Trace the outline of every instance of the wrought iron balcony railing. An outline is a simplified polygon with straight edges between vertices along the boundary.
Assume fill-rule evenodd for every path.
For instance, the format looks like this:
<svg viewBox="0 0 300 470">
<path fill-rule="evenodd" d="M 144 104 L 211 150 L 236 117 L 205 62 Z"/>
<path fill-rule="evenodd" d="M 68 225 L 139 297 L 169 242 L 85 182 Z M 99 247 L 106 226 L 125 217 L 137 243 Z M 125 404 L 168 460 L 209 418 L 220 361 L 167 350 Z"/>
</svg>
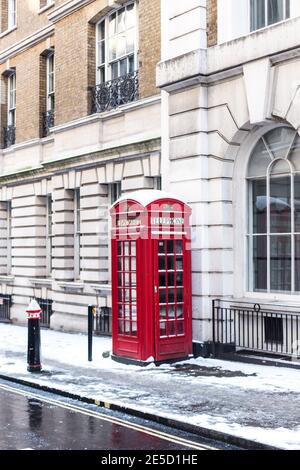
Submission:
<svg viewBox="0 0 300 470">
<path fill-rule="evenodd" d="M 16 127 L 13 125 L 9 125 L 9 126 L 4 128 L 4 148 L 7 148 L 15 144 Z"/>
<path fill-rule="evenodd" d="M 54 121 L 55 117 L 53 109 L 44 113 L 43 114 L 43 126 L 42 130 L 43 134 L 43 137 L 47 137 L 49 135 L 50 131 L 50 130 L 54 125 Z"/>
<path fill-rule="evenodd" d="M 111 110 L 123 105 L 137 100 L 139 96 L 139 84 L 138 71 L 133 73 L 130 73 L 113 80 L 108 81 L 93 88 L 92 93 L 92 113 L 97 113 Z"/>
</svg>

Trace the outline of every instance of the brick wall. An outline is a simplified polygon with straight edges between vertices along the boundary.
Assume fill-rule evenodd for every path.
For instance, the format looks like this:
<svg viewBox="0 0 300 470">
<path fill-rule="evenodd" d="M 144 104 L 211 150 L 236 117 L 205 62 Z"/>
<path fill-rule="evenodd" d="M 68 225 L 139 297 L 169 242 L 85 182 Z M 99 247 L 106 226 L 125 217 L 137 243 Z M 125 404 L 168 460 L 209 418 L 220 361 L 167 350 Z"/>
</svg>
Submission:
<svg viewBox="0 0 300 470">
<path fill-rule="evenodd" d="M 91 110 L 91 89 L 95 84 L 95 55 L 96 51 L 95 36 L 95 25 L 98 20 L 109 11 L 108 0 L 96 0 L 55 23 L 55 125 L 59 125 L 90 114 Z M 17 100 L 16 125 L 16 143 L 40 137 L 41 131 L 41 115 L 45 108 L 45 62 L 40 55 L 54 43 L 54 36 L 51 37 L 11 58 L 9 62 L 9 67 L 16 66 Z M 159 90 L 155 87 L 155 79 L 156 65 L 160 58 L 160 0 L 140 0 L 139 4 L 140 68 L 140 94 L 141 98 L 159 94 Z M 19 38 L 38 30 L 40 26 L 47 23 L 47 16 L 37 14 L 39 9 L 30 11 L 31 1 L 27 0 L 18 1 L 18 28 L 0 40 L 0 51 Z M 0 75 L 8 68 L 7 63 L 0 66 Z M 39 2 L 35 1 L 34 5 L 38 8 Z M 55 2 L 56 6 L 61 2 Z M 2 102 L 6 98 L 2 96 Z"/>
<path fill-rule="evenodd" d="M 208 47 L 213 46 L 217 44 L 217 0 L 208 0 L 207 3 L 207 33 Z"/>
<path fill-rule="evenodd" d="M 1 32 L 4 32 L 6 29 L 7 31 L 8 23 L 8 0 L 0 0 L 0 24 Z"/>
<path fill-rule="evenodd" d="M 139 61 L 140 75 L 140 93 L 141 99 L 152 95 L 159 94 L 159 90 L 156 88 L 155 83 L 156 66 L 161 57 L 161 25 L 160 0 L 140 0 L 139 5 L 139 37 L 140 41 L 139 45 L 140 49 Z"/>
</svg>

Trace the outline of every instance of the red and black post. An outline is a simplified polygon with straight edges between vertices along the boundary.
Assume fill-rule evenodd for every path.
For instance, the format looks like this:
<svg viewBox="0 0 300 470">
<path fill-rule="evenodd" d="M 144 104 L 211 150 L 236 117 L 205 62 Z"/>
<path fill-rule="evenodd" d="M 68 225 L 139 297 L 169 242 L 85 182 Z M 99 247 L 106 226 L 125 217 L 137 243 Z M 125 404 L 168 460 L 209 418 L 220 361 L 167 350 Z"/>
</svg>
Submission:
<svg viewBox="0 0 300 470">
<path fill-rule="evenodd" d="M 40 355 L 40 315 L 42 311 L 39 305 L 35 299 L 30 302 L 30 303 L 26 311 L 28 318 L 28 338 L 27 361 L 28 365 L 27 370 L 30 372 L 40 372 L 42 368 L 41 364 Z"/>
</svg>

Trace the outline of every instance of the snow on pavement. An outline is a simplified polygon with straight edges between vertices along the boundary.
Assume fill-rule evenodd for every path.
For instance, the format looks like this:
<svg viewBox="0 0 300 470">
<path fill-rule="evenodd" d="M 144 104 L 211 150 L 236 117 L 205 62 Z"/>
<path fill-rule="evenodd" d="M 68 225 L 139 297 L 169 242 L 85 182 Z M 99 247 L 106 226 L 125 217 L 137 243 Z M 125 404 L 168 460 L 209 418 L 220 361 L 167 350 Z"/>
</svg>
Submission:
<svg viewBox="0 0 300 470">
<path fill-rule="evenodd" d="M 148 412 L 166 416 L 200 426 L 210 428 L 288 449 L 300 449 L 300 370 L 273 367 L 199 358 L 180 362 L 171 365 L 167 364 L 157 367 L 152 364 L 144 368 L 117 363 L 110 358 L 104 358 L 102 354 L 111 350 L 111 338 L 93 337 L 93 363 L 87 361 L 87 336 L 82 334 L 69 334 L 47 330 L 41 330 L 42 360 L 46 374 L 34 375 L 27 372 L 26 356 L 27 348 L 27 328 L 13 325 L 0 324 L 0 373 L 14 376 L 57 388 L 96 399 L 102 399 Z"/>
</svg>

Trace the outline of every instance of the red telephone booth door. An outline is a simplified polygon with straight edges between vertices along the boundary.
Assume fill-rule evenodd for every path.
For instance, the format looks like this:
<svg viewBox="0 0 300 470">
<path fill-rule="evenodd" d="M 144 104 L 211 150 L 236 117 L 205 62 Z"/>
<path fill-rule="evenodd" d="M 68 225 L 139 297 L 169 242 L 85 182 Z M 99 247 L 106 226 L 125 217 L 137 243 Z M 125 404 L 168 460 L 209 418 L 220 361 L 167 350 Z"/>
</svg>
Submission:
<svg viewBox="0 0 300 470">
<path fill-rule="evenodd" d="M 155 357 L 158 361 L 172 358 L 185 357 L 192 353 L 191 330 L 191 305 L 190 278 L 190 252 L 185 249 L 185 239 L 179 240 L 172 239 L 170 240 L 153 240 L 154 246 L 153 252 L 154 256 L 153 264 L 154 268 L 155 304 Z"/>
</svg>

